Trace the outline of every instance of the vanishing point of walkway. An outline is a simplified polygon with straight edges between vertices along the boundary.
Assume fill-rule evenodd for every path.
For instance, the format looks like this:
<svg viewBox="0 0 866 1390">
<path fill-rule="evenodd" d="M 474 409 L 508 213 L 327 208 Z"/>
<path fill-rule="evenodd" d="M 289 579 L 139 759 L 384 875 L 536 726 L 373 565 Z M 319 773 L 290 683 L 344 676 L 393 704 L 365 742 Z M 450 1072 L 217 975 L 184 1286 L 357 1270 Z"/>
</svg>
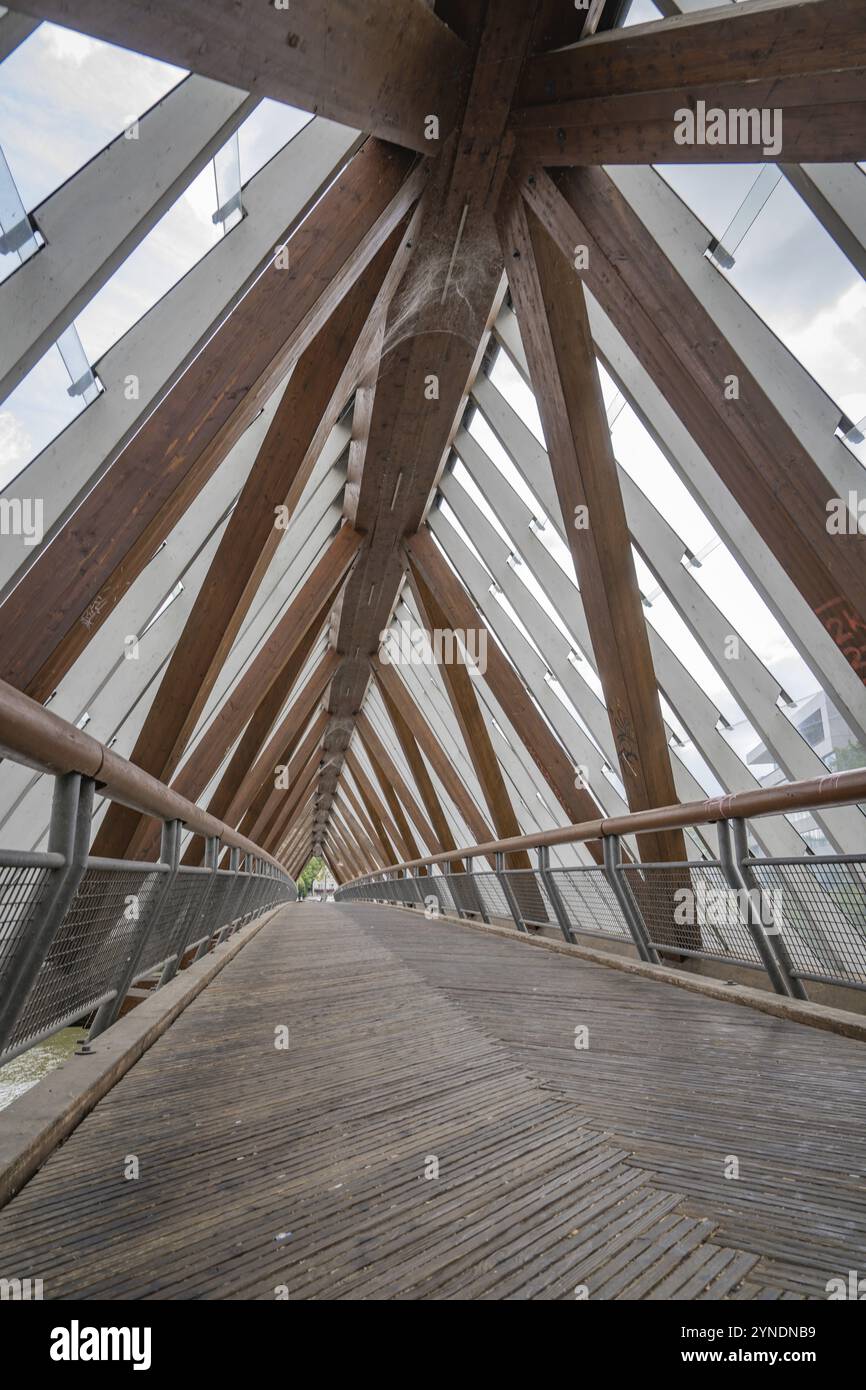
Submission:
<svg viewBox="0 0 866 1390">
<path fill-rule="evenodd" d="M 460 926 L 386 908 L 303 904 L 281 910 L 200 995 L 0 1215 L 0 1264 L 42 1276 L 46 1298 L 769 1298 L 824 1297 L 826 1280 L 866 1266 L 866 1053 L 861 1044 L 668 986 Z"/>
</svg>

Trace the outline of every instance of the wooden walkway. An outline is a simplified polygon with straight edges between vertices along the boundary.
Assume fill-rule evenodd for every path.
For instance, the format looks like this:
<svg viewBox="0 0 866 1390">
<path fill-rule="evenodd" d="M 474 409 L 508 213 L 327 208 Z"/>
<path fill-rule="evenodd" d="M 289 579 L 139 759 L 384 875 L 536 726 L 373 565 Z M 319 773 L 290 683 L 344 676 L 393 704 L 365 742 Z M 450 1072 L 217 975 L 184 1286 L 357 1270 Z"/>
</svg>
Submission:
<svg viewBox="0 0 866 1390">
<path fill-rule="evenodd" d="M 105 1099 L 0 1216 L 0 1274 L 22 1270 L 44 1280 L 45 1298 L 599 1298 L 650 1299 L 823 1297 L 828 1278 L 866 1267 L 866 1050 L 859 1044 L 666 986 L 407 912 L 307 904 L 288 908 L 252 940 Z M 575 1030 L 586 1027 L 589 1047 L 575 1048 Z M 289 1029 L 289 1049 L 276 1046 L 282 1028 Z M 140 1176 L 126 1178 L 134 1155 Z"/>
</svg>

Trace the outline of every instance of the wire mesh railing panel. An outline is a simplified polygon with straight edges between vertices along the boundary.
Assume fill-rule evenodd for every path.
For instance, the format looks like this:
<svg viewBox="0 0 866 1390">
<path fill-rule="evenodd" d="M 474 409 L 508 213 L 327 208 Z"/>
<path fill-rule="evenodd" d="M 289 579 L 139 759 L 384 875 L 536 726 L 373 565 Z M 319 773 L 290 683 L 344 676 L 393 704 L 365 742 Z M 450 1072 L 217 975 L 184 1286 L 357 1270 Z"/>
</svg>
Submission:
<svg viewBox="0 0 866 1390">
<path fill-rule="evenodd" d="M 561 896 L 572 930 L 579 932 L 596 933 L 631 940 L 631 935 L 613 891 L 601 867 L 588 866 L 584 868 L 551 869 L 551 877 Z"/>
<path fill-rule="evenodd" d="M 751 861 L 750 866 L 765 900 L 764 915 L 779 928 L 795 971 L 818 975 L 843 982 L 866 983 L 866 860 L 832 856 L 817 856 L 798 861 Z"/>
<path fill-rule="evenodd" d="M 111 995 L 123 965 L 135 948 L 138 935 L 146 925 L 151 896 L 159 889 L 162 873 L 88 866 L 73 899 L 49 949 L 26 1004 L 9 1039 L 9 1047 L 44 1034 L 54 1026 L 84 1015 Z"/>
<path fill-rule="evenodd" d="M 34 866 L 22 867 L 2 866 L 0 870 L 0 994 L 3 990 L 4 979 L 10 972 L 20 949 L 27 938 L 31 923 L 53 887 L 55 869 Z"/>
<path fill-rule="evenodd" d="M 140 974 L 174 956 L 187 935 L 193 919 L 201 906 L 202 896 L 207 880 L 203 875 L 181 869 L 169 887 L 158 910 L 157 920 L 149 933 L 141 963 Z"/>
<path fill-rule="evenodd" d="M 753 935 L 743 917 L 742 896 L 728 884 L 720 864 L 714 860 L 678 864 L 626 865 L 619 870 L 627 882 L 645 923 L 650 943 L 658 949 L 738 961 L 761 966 L 761 957 Z"/>
<path fill-rule="evenodd" d="M 504 871 L 503 876 L 508 884 L 516 902 L 519 916 L 527 924 L 538 927 L 557 926 L 555 910 L 539 874 L 533 871 L 509 869 Z"/>
<path fill-rule="evenodd" d="M 410 877 L 395 878 L 388 881 L 388 888 L 391 901 L 398 903 L 417 905 L 419 901 L 419 897 L 415 879 Z"/>
<path fill-rule="evenodd" d="M 471 877 L 475 889 L 486 914 L 491 917 L 513 920 L 512 911 L 497 874 L 492 871 L 476 871 L 471 876 L 453 875 L 455 879 L 466 877 Z"/>
<path fill-rule="evenodd" d="M 430 874 L 418 880 L 425 898 L 433 896 L 438 902 L 440 911 L 447 915 L 458 915 L 457 902 L 450 881 L 450 876 L 439 874 Z"/>
</svg>

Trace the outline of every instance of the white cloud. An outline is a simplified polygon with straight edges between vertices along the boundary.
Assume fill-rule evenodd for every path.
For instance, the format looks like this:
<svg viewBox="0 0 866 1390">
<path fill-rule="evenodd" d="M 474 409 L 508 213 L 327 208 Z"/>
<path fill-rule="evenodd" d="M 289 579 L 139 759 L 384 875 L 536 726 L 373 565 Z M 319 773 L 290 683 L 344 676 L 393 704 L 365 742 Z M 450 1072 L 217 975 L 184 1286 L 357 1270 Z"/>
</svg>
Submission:
<svg viewBox="0 0 866 1390">
<path fill-rule="evenodd" d="M 25 426 L 11 410 L 0 411 L 0 487 L 5 486 L 29 460 L 32 454 L 32 438 Z"/>
</svg>

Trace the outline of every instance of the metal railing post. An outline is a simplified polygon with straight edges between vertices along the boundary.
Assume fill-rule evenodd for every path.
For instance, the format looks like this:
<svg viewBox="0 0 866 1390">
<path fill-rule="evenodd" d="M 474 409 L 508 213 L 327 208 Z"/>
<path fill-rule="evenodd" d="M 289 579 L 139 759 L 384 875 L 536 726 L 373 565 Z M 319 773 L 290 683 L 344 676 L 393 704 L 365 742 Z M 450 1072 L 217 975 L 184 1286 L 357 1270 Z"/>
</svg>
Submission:
<svg viewBox="0 0 866 1390">
<path fill-rule="evenodd" d="M 207 837 L 205 849 L 205 863 L 211 871 L 202 892 L 202 900 L 198 908 L 191 913 L 189 922 L 182 941 L 179 942 L 174 957 L 166 963 L 157 987 L 161 988 L 173 979 L 179 968 L 190 941 L 195 939 L 194 933 L 204 916 L 210 899 L 215 878 L 215 865 L 218 860 L 218 838 Z M 200 874 L 195 878 L 202 878 Z"/>
<path fill-rule="evenodd" d="M 243 881 L 236 914 L 238 921 L 238 929 L 246 924 L 249 907 L 249 901 L 253 894 L 253 889 L 255 881 L 251 871 L 251 856 L 245 852 L 241 858 L 239 871 L 242 875 Z"/>
<path fill-rule="evenodd" d="M 495 852 L 495 871 L 518 931 L 527 932 L 526 926 L 521 914 L 519 906 L 505 869 L 505 856 L 503 852 Z"/>
<path fill-rule="evenodd" d="M 62 855 L 66 864 L 57 871 L 57 877 L 45 902 L 37 905 L 21 926 L 23 944 L 16 953 L 11 969 L 4 981 L 4 998 L 0 1005 L 0 1054 L 6 1047 L 23 1012 L 53 942 L 85 872 L 90 843 L 95 782 L 77 773 L 69 773 L 55 778 L 48 846 L 49 853 Z"/>
<path fill-rule="evenodd" d="M 211 869 L 211 877 L 202 915 L 211 902 L 218 882 L 219 862 L 221 850 L 221 844 L 219 836 L 207 837 L 205 855 L 205 866 Z M 215 925 L 202 939 L 197 950 L 192 963 L 197 962 L 205 956 L 210 948 L 211 944 L 220 928 Z"/>
<path fill-rule="evenodd" d="M 738 915 L 752 936 L 774 990 L 778 993 L 800 999 L 808 998 L 802 982 L 792 976 L 790 959 L 779 930 L 771 920 L 769 928 L 765 925 L 764 895 L 748 868 L 744 869 L 741 859 L 747 855 L 747 839 L 743 822 L 722 820 L 717 823 L 717 828 L 721 866 L 729 886 L 735 892 Z"/>
<path fill-rule="evenodd" d="M 482 898 L 481 892 L 475 879 L 475 861 L 472 855 L 465 857 L 466 874 L 467 874 L 466 884 L 471 887 L 470 897 L 474 900 L 477 912 L 485 924 L 490 924 L 490 919 Z M 458 912 L 461 916 L 465 915 L 458 907 Z"/>
<path fill-rule="evenodd" d="M 216 944 L 220 944 L 231 936 L 233 928 L 233 924 L 237 919 L 244 888 L 240 875 L 241 855 L 239 849 L 231 847 L 229 857 L 229 870 L 233 872 L 235 877 L 227 896 L 226 908 L 227 914 L 227 921 L 220 929 Z"/>
<path fill-rule="evenodd" d="M 539 876 L 544 889 L 552 905 L 556 919 L 565 940 L 571 944 L 575 944 L 575 939 L 567 912 L 557 884 L 553 878 L 550 867 L 550 852 L 548 846 L 542 846 L 537 851 Z"/>
<path fill-rule="evenodd" d="M 174 820 L 162 824 L 159 862 L 168 865 L 168 871 L 154 894 L 148 909 L 146 918 L 131 949 L 130 954 L 122 968 L 123 972 L 113 997 L 102 1004 L 98 1010 L 88 1035 L 88 1042 L 92 1041 L 113 1024 L 132 985 L 143 959 L 145 949 L 161 916 L 163 907 L 177 875 L 180 860 L 181 822 Z"/>
<path fill-rule="evenodd" d="M 648 963 L 660 964 L 660 959 L 657 951 L 650 941 L 645 922 L 629 885 L 621 871 L 622 861 L 621 841 L 619 836 L 602 836 L 605 876 L 616 898 L 635 946 L 641 959 Z"/>
</svg>

